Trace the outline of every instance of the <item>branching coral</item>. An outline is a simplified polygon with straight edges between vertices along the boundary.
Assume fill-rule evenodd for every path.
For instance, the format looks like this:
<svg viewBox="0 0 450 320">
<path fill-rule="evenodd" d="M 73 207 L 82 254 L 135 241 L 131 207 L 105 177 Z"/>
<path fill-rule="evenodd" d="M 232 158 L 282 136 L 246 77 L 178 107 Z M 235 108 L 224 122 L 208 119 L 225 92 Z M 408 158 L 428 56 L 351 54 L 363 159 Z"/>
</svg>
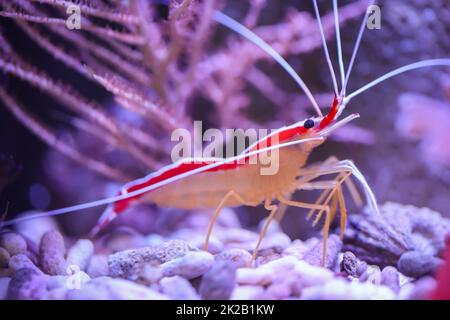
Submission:
<svg viewBox="0 0 450 320">
<path fill-rule="evenodd" d="M 213 14 L 223 3 L 212 0 L 174 0 L 169 2 L 169 13 L 167 17 L 159 13 L 160 6 L 146 0 L 112 2 L 98 1 L 18 0 L 13 2 L 2 0 L 0 16 L 3 22 L 8 18 L 13 20 L 21 32 L 55 60 L 82 77 L 86 86 L 101 86 L 115 99 L 115 105 L 109 106 L 81 92 L 79 84 L 75 84 L 71 78 L 56 76 L 44 66 L 38 66 L 14 46 L 14 34 L 2 27 L 0 40 L 1 44 L 0 68 L 6 75 L 22 80 L 57 102 L 63 115 L 57 119 L 58 130 L 51 126 L 39 110 L 40 105 L 26 106 L 22 101 L 23 93 L 12 93 L 11 87 L 1 88 L 0 97 L 5 107 L 23 124 L 44 141 L 68 157 L 113 180 L 124 181 L 160 167 L 162 162 L 168 162 L 170 133 L 175 128 L 191 128 L 191 120 L 203 106 L 199 99 L 215 114 L 212 121 L 221 128 L 234 127 L 259 127 L 257 120 L 249 116 L 248 108 L 259 103 L 248 91 L 248 85 L 259 91 L 275 106 L 281 106 L 280 110 L 294 109 L 298 112 L 279 112 L 278 118 L 264 125 L 274 127 L 294 121 L 307 114 L 303 111 L 308 105 L 302 96 L 280 87 L 272 79 L 267 72 L 274 64 L 260 66 L 260 62 L 273 62 L 267 55 L 254 45 L 230 32 L 220 41 L 211 40 L 217 35 Z M 320 47 L 321 42 L 316 23 L 311 14 L 290 8 L 284 18 L 276 24 L 259 26 L 259 17 L 266 1 L 251 0 L 244 22 L 285 57 L 306 53 Z M 60 131 L 87 134 L 109 148 L 104 152 L 86 152 L 78 142 L 62 138 Z M 341 22 L 360 16 L 365 11 L 366 1 L 358 1 L 341 8 Z M 77 3 L 82 17 L 80 30 L 66 29 L 67 7 Z M 328 14 L 322 18 L 327 35 L 333 35 L 333 15 Z M 331 100 L 328 92 L 318 96 L 320 102 L 327 106 Z M 127 161 L 117 161 L 117 154 L 125 156 Z"/>
</svg>

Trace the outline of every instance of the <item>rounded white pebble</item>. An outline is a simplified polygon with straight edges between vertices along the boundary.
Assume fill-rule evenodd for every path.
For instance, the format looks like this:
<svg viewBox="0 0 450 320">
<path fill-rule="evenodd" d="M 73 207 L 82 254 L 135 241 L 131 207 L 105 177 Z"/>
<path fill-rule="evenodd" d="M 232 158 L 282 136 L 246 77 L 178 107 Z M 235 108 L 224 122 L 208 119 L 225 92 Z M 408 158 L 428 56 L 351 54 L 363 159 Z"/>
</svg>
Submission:
<svg viewBox="0 0 450 320">
<path fill-rule="evenodd" d="M 161 291 L 170 298 L 176 300 L 196 300 L 201 299 L 189 281 L 184 278 L 177 276 L 172 277 L 168 277 L 161 279 L 160 283 Z"/>
<path fill-rule="evenodd" d="M 25 239 L 20 235 L 16 233 L 10 232 L 6 232 L 8 233 L 1 234 L 0 237 L 0 246 L 7 250 L 11 256 L 13 256 L 19 254 L 25 253 L 27 249 L 27 245 Z"/>
<path fill-rule="evenodd" d="M 258 298 L 259 296 L 263 294 L 264 290 L 265 289 L 261 286 L 253 285 L 243 285 L 245 286 L 240 286 L 235 288 L 230 298 L 230 300 L 254 300 Z"/>
<path fill-rule="evenodd" d="M 40 274 L 42 274 L 42 272 L 26 255 L 22 254 L 20 254 L 13 256 L 9 261 L 9 269 L 13 270 L 15 272 L 20 269 L 26 268 L 28 269 L 32 269 Z"/>
<path fill-rule="evenodd" d="M 126 280 L 106 277 L 99 277 L 88 282 L 79 289 L 68 290 L 65 298 L 71 300 L 158 300 L 167 299 L 167 297 L 149 288 Z"/>
<path fill-rule="evenodd" d="M 86 267 L 86 271 L 89 275 L 90 277 L 94 278 L 102 276 L 106 276 L 109 275 L 108 257 L 105 255 L 93 255 L 90 260 L 88 266 Z"/>
<path fill-rule="evenodd" d="M 66 262 L 68 266 L 73 265 L 78 266 L 81 270 L 85 270 L 88 264 L 90 259 L 94 252 L 94 247 L 93 243 L 89 240 L 85 239 L 80 239 L 72 246 L 68 252 Z"/>
<path fill-rule="evenodd" d="M 43 235 L 48 231 L 55 230 L 60 230 L 55 220 L 51 217 L 41 217 L 41 218 L 26 220 L 19 222 L 15 225 L 15 228 L 18 232 L 37 244 L 39 244 Z M 20 217 L 24 217 L 31 214 L 40 213 L 37 211 L 28 211 L 18 216 Z"/>
<path fill-rule="evenodd" d="M 302 290 L 301 298 L 309 300 L 311 299 L 330 300 L 388 300 L 395 299 L 395 293 L 387 287 L 383 286 L 378 286 L 371 283 L 348 282 L 342 279 L 337 279 L 330 281 L 323 285 L 306 288 Z"/>
<path fill-rule="evenodd" d="M 249 266 L 251 262 L 252 256 L 248 251 L 241 249 L 236 248 L 232 248 L 223 251 L 219 254 L 216 256 L 216 260 L 225 261 L 227 261 L 231 263 L 237 268 L 247 267 Z"/>
<path fill-rule="evenodd" d="M 203 252 L 189 252 L 183 257 L 174 259 L 161 265 L 161 269 L 165 277 L 168 277 L 177 275 L 183 277 L 187 279 L 192 279 L 202 275 L 211 267 L 214 261 L 214 257 L 210 253 L 202 251 Z"/>
<path fill-rule="evenodd" d="M 296 257 L 288 256 L 280 259 L 269 262 L 265 264 L 258 268 L 242 268 L 238 269 L 236 275 L 237 283 L 241 284 L 256 285 L 266 285 L 271 283 L 278 274 L 294 269 L 297 261 Z"/>
<path fill-rule="evenodd" d="M 0 279 L 0 300 L 5 300 L 7 296 L 9 284 L 11 280 L 11 278 L 7 277 L 3 277 L 1 278 Z"/>
</svg>

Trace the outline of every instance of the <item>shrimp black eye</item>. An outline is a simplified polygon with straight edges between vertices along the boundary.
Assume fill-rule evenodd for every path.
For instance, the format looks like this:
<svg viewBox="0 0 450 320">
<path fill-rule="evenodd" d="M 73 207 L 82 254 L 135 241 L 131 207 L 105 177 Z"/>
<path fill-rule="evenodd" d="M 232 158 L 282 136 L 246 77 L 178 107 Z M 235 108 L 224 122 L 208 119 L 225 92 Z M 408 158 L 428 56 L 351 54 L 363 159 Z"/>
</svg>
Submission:
<svg viewBox="0 0 450 320">
<path fill-rule="evenodd" d="M 304 128 L 308 129 L 313 128 L 315 123 L 314 122 L 313 120 L 309 119 L 305 121 L 303 127 L 304 125 Z"/>
</svg>

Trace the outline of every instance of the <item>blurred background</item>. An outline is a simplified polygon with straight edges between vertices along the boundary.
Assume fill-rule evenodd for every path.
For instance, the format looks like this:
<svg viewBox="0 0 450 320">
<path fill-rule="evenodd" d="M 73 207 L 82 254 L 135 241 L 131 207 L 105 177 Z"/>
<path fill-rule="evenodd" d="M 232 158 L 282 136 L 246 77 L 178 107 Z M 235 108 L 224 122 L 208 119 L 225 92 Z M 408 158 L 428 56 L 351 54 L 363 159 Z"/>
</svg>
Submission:
<svg viewBox="0 0 450 320">
<path fill-rule="evenodd" d="M 244 23 L 281 52 L 304 79 L 325 111 L 332 102 L 332 84 L 325 61 L 311 1 L 232 0 L 226 1 L 197 1 L 174 22 L 179 29 L 181 48 L 162 71 L 132 56 L 131 51 L 146 54 L 145 47 L 138 44 L 119 44 L 94 33 L 78 31 L 81 39 L 72 42 L 67 30 L 60 34 L 54 30 L 65 26 L 31 22 L 15 17 L 0 17 L 0 24 L 3 48 L 1 52 L 2 65 L 1 88 L 26 110 L 52 130 L 56 138 L 83 154 L 118 170 L 124 177 L 137 178 L 170 162 L 166 148 L 138 142 L 140 153 L 119 139 L 103 139 L 106 135 L 90 117 L 67 108 L 66 104 L 8 69 L 8 63 L 36 73 L 43 72 L 58 85 L 63 84 L 78 92 L 79 96 L 104 110 L 118 126 L 118 135 L 127 130 L 122 124 L 137 128 L 144 134 L 170 147 L 170 130 L 161 126 L 161 114 L 151 121 L 128 105 L 120 94 L 112 94 L 103 86 L 67 63 L 47 42 L 91 68 L 122 89 L 131 86 L 181 124 L 188 126 L 195 120 L 204 120 L 204 128 L 276 128 L 315 115 L 304 95 L 284 71 L 256 47 L 207 18 L 215 7 Z M 362 116 L 312 153 L 310 162 L 323 160 L 332 155 L 342 159 L 352 159 L 365 175 L 379 202 L 391 201 L 428 207 L 450 216 L 450 150 L 447 143 L 450 133 L 450 69 L 433 67 L 411 72 L 387 81 L 352 100 L 346 112 L 358 112 Z M 0 100 L 0 211 L 8 209 L 8 219 L 23 211 L 53 209 L 114 194 L 122 182 L 62 155 L 31 131 Z M 444 0 L 380 0 L 381 29 L 365 31 L 347 91 L 352 92 L 377 77 L 397 67 L 423 59 L 450 57 L 450 4 Z M 344 58 L 348 64 L 367 1 L 339 1 Z M 172 12 L 165 6 L 147 3 L 153 39 L 157 37 L 163 53 L 170 52 Z M 2 11 L 64 17 L 63 9 L 33 1 L 1 1 Z M 69 233 L 83 233 L 90 229 L 102 207 L 84 215 L 71 214 L 60 218 Z M 311 230 L 298 209 L 290 208 L 283 223 L 286 232 L 293 237 L 302 237 Z M 337 60 L 332 15 L 331 1 L 319 1 L 333 62 Z M 120 60 L 100 58 L 88 44 L 110 51 L 143 72 L 142 80 L 113 64 Z M 139 28 L 120 21 L 114 24 L 101 17 L 89 17 L 89 23 L 120 31 L 138 32 Z M 238 208 L 243 225 L 253 226 L 266 214 L 262 208 Z M 134 13 L 127 1 L 92 1 L 91 5 L 114 12 Z M 167 72 L 160 89 L 146 84 L 145 73 L 152 82 L 159 72 Z M 314 200 L 317 194 L 300 194 L 299 199 Z M 347 198 L 353 212 L 359 211 Z"/>
</svg>

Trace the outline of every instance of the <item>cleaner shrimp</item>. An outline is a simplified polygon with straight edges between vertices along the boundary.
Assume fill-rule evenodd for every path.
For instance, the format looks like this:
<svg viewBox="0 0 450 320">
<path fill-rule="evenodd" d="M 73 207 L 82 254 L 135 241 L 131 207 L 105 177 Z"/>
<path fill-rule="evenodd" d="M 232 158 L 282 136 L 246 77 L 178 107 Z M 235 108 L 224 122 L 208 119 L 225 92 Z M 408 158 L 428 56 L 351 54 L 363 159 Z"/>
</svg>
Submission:
<svg viewBox="0 0 450 320">
<path fill-rule="evenodd" d="M 343 190 L 344 183 L 356 203 L 361 204 L 362 200 L 356 187 L 350 177 L 356 178 L 364 192 L 366 202 L 372 212 L 379 214 L 375 196 L 364 176 L 351 160 L 342 160 L 332 157 L 322 162 L 306 165 L 308 158 L 313 149 L 324 143 L 331 133 L 360 116 L 352 113 L 340 120 L 341 115 L 351 100 L 366 91 L 390 78 L 409 71 L 432 66 L 450 66 L 450 59 L 433 59 L 416 62 L 396 69 L 376 79 L 350 94 L 345 93 L 347 86 L 369 15 L 369 10 L 364 16 L 347 70 L 344 67 L 341 44 L 337 0 L 333 0 L 333 5 L 340 80 L 340 89 L 333 66 L 325 37 L 317 0 L 312 1 L 319 28 L 325 56 L 333 84 L 334 98 L 328 113 L 323 115 L 313 95 L 303 80 L 286 61 L 272 47 L 243 25 L 218 10 L 214 17 L 216 21 L 252 42 L 268 54 L 288 73 L 304 92 L 317 112 L 316 116 L 282 128 L 259 140 L 237 156 L 225 159 L 217 158 L 196 159 L 192 158 L 184 159 L 163 168 L 145 177 L 125 184 L 117 196 L 32 215 L 4 222 L 3 226 L 11 225 L 23 220 L 45 216 L 62 214 L 103 205 L 108 205 L 91 234 L 96 235 L 115 218 L 136 202 L 150 202 L 162 207 L 172 207 L 184 209 L 202 208 L 215 210 L 207 231 L 204 249 L 208 250 L 208 243 L 215 223 L 222 209 L 226 206 L 257 206 L 262 204 L 269 213 L 253 252 L 253 261 L 270 224 L 282 207 L 292 206 L 309 210 L 307 218 L 315 216 L 313 224 L 317 224 L 324 216 L 323 235 L 323 264 L 325 261 L 328 235 L 331 225 L 339 210 L 340 218 L 340 234 L 342 238 L 345 231 L 347 212 Z M 273 175 L 260 175 L 262 164 L 258 161 L 255 165 L 249 161 L 252 157 L 275 150 L 279 151 L 279 171 Z M 309 203 L 291 200 L 291 195 L 298 190 L 318 190 L 323 191 L 314 203 Z M 327 175 L 335 175 L 331 180 L 316 180 Z"/>
</svg>

